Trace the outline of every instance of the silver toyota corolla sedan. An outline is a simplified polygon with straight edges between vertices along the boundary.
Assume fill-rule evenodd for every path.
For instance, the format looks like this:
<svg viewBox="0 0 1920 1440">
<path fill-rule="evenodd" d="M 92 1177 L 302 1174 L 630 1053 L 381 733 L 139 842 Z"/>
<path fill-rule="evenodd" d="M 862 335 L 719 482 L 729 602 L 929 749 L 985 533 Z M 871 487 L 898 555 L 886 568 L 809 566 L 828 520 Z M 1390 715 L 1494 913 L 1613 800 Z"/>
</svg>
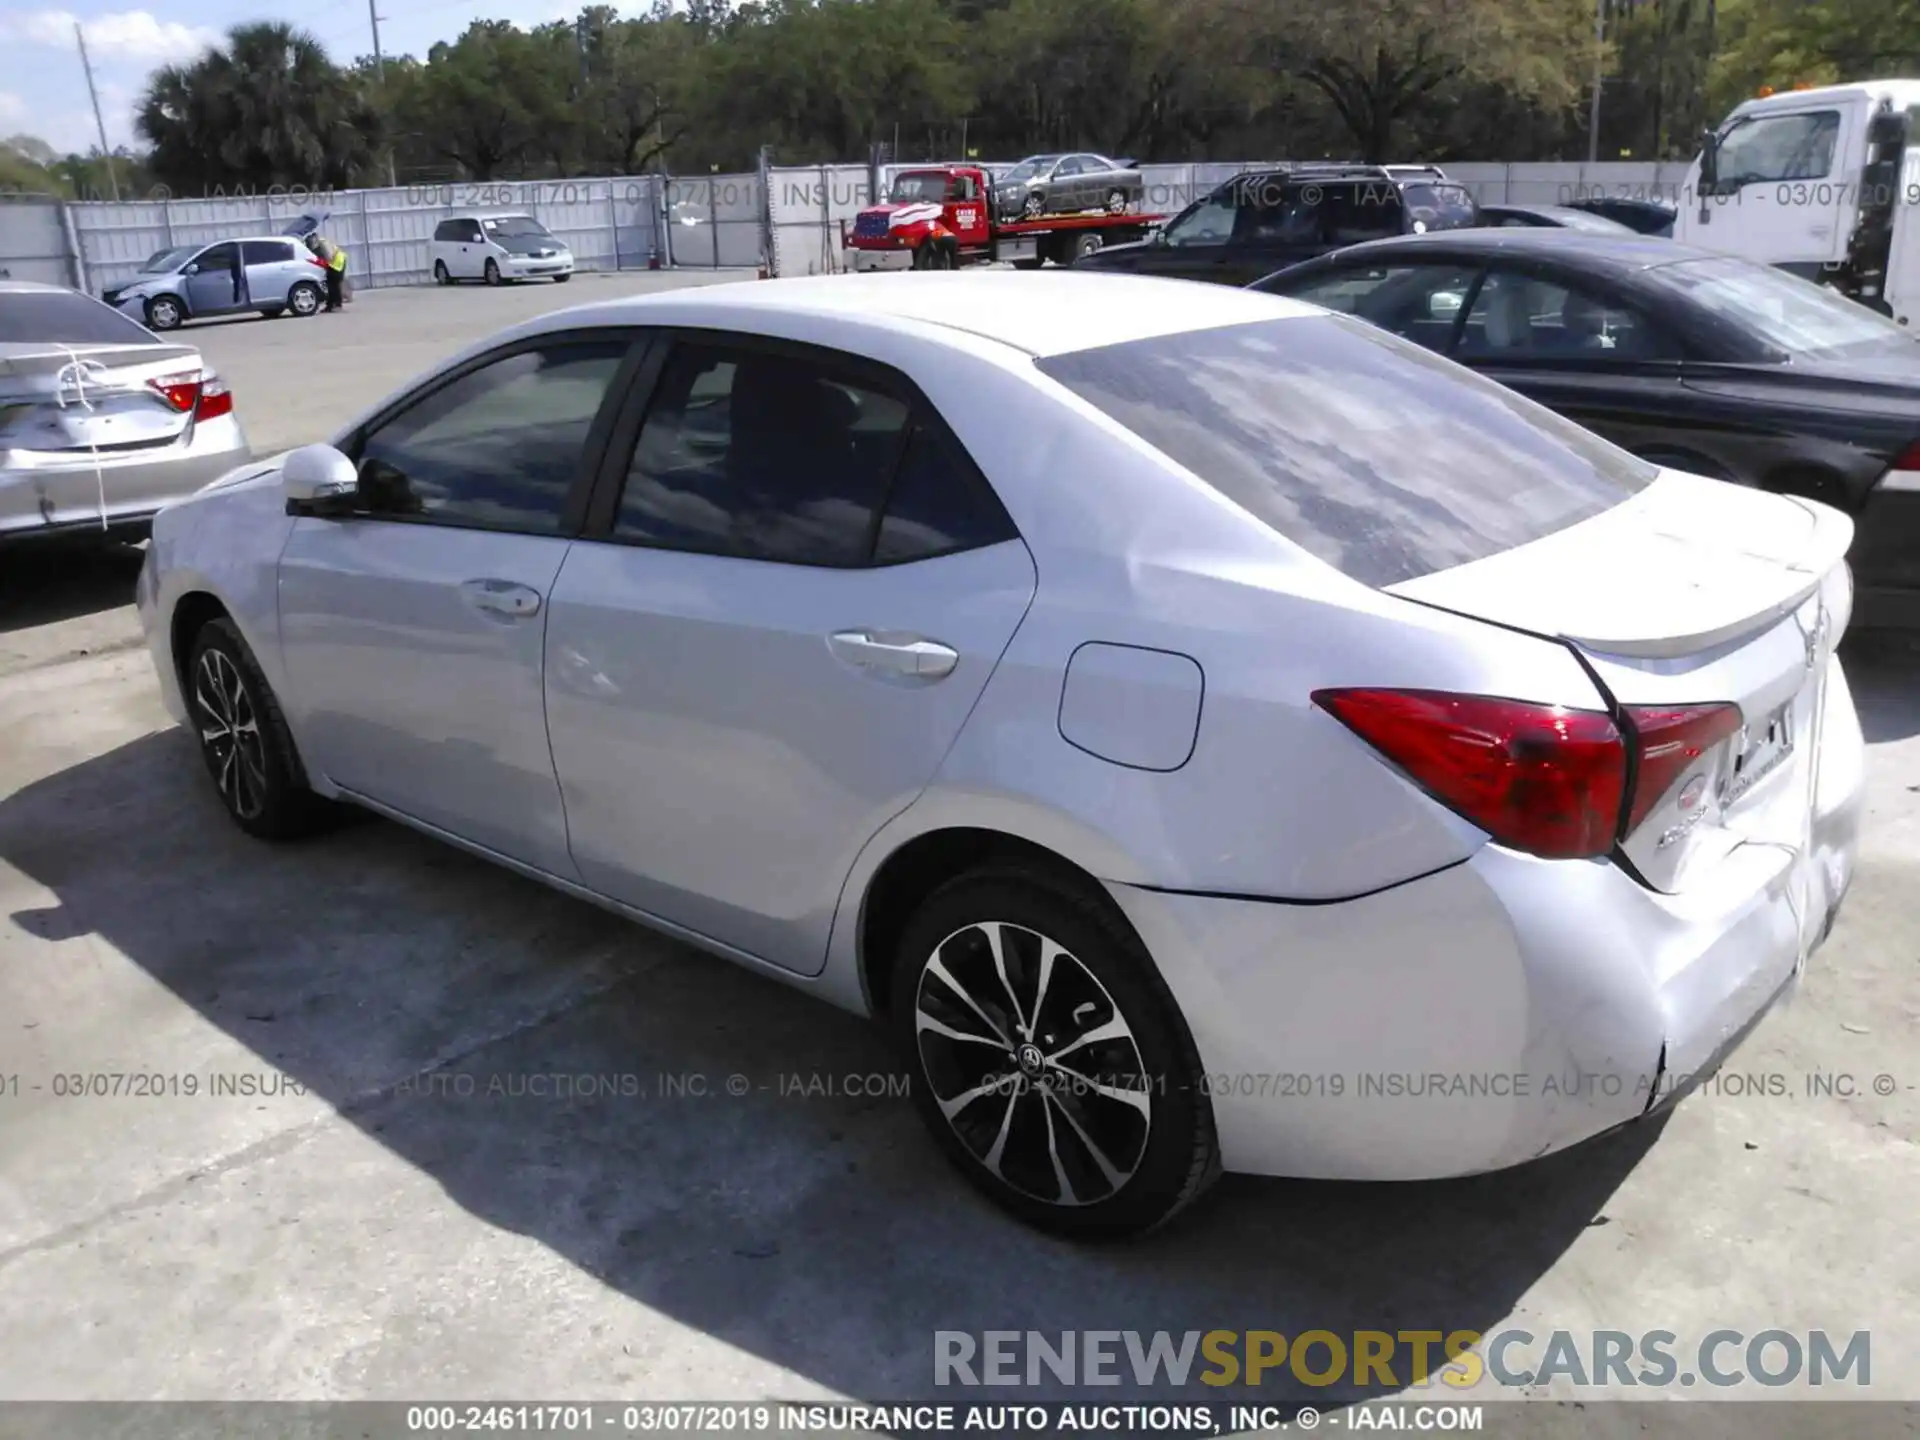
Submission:
<svg viewBox="0 0 1920 1440">
<path fill-rule="evenodd" d="M 1848 521 L 1833 509 L 1653 468 L 1488 380 L 1360 322 L 1271 296 L 1146 278 L 968 273 L 792 280 L 665 293 L 549 314 L 467 351 L 318 446 L 239 472 L 160 516 L 138 601 L 169 709 L 196 734 L 219 797 L 245 830 L 272 839 L 315 827 L 343 802 L 370 808 L 887 1024 L 911 1067 L 915 1101 L 944 1149 L 987 1192 L 1030 1221 L 1079 1235 L 1134 1232 L 1166 1219 L 1224 1169 L 1297 1176 L 1403 1180 L 1500 1169 L 1641 1118 L 1714 1066 L 1803 972 L 1849 887 L 1862 799 L 1863 740 L 1834 647 L 1849 620 Z"/>
<path fill-rule="evenodd" d="M 168 342 L 93 298 L 61 287 L 27 282 L 0 282 L 0 541 L 78 531 L 138 534 L 161 505 L 189 494 L 251 457 L 228 387 L 193 346 Z"/>
</svg>

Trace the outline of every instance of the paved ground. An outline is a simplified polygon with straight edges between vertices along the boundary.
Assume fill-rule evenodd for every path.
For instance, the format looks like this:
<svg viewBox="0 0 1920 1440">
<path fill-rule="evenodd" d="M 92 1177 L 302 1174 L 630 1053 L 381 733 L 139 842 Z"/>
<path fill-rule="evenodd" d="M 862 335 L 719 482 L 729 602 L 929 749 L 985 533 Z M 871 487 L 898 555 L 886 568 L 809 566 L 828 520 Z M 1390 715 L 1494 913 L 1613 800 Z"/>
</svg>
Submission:
<svg viewBox="0 0 1920 1440">
<path fill-rule="evenodd" d="M 1076 1250 L 1004 1222 L 947 1173 L 900 1100 L 787 1092 L 790 1077 L 866 1076 L 887 1059 L 863 1024 L 391 826 L 371 821 L 301 848 L 260 847 L 224 821 L 184 738 L 167 724 L 125 603 L 138 555 L 10 557 L 0 582 L 0 1398 L 926 1396 L 936 1329 L 1387 1329 L 1670 1330 L 1693 1342 L 1715 1329 L 1872 1330 L 1873 1394 L 1920 1398 L 1920 1152 L 1920 652 L 1901 645 L 1858 649 L 1852 665 L 1871 743 L 1872 814 L 1857 890 L 1798 1002 L 1765 1022 L 1720 1093 L 1695 1096 L 1668 1121 L 1510 1174 L 1448 1184 L 1368 1187 L 1233 1180 L 1174 1230 L 1123 1250 Z M 507 319 L 645 281 L 581 279 L 565 290 L 369 292 L 342 316 L 213 326 L 193 332 L 232 380 L 262 449 L 313 439 L 438 355 Z M 75 1099 L 65 1077 L 115 1072 L 159 1093 Z M 559 1076 L 614 1092 L 586 1101 L 538 1097 Z M 1862 1094 L 1807 1097 L 1807 1076 L 1844 1073 Z"/>
</svg>

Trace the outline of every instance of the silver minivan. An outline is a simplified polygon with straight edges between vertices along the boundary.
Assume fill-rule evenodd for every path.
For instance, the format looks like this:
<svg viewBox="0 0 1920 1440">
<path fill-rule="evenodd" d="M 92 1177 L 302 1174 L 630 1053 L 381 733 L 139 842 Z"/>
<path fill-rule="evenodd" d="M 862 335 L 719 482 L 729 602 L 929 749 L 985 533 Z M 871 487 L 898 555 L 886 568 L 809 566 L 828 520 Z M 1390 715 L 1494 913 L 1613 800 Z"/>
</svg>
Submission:
<svg viewBox="0 0 1920 1440">
<path fill-rule="evenodd" d="M 104 301 L 156 331 L 173 330 L 187 320 L 253 312 L 270 317 L 288 313 L 304 317 L 319 311 L 325 295 L 325 267 L 299 239 L 286 235 L 254 236 L 169 248 L 150 257 L 132 279 L 103 293 Z"/>
</svg>

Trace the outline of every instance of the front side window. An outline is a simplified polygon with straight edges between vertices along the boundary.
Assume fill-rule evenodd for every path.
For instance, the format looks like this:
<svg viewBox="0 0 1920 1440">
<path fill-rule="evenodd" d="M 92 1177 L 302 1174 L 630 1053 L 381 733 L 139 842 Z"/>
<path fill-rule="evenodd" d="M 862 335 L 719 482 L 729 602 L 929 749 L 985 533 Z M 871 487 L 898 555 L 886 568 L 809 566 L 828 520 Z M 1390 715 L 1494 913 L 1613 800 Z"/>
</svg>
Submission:
<svg viewBox="0 0 1920 1440">
<path fill-rule="evenodd" d="M 239 248 L 235 243 L 225 242 L 206 249 L 197 258 L 195 262 L 202 273 L 219 270 L 234 269 L 239 263 Z"/>
<path fill-rule="evenodd" d="M 195 247 L 187 246 L 163 250 L 149 257 L 141 267 L 140 273 L 154 274 L 170 272 L 179 268 L 198 253 Z"/>
<path fill-rule="evenodd" d="M 360 500 L 365 513 L 377 517 L 426 519 L 449 525 L 550 535 L 559 533 L 566 500 L 579 477 L 588 433 L 629 347 L 624 339 L 560 342 L 503 357 L 438 388 L 371 432 L 358 450 Z"/>
<path fill-rule="evenodd" d="M 1768 116 L 1735 122 L 1719 139 L 1716 168 L 1716 189 L 1728 192 L 1753 183 L 1824 179 L 1831 173 L 1841 118 L 1837 110 Z"/>
<path fill-rule="evenodd" d="M 1658 470 L 1515 392 L 1349 316 L 1319 316 L 1265 321 L 1175 334 L 1040 359 L 1038 367 L 1274 530 L 1363 584 L 1384 586 L 1450 568 L 1528 543 L 1610 509 L 1655 480 Z"/>
<path fill-rule="evenodd" d="M 1237 186 L 1220 190 L 1168 223 L 1164 232 L 1167 245 L 1178 246 L 1222 245 L 1233 236 L 1235 222 Z"/>
<path fill-rule="evenodd" d="M 1463 327 L 1457 358 L 1485 360 L 1492 363 L 1579 360 L 1650 361 L 1680 359 L 1680 345 L 1637 308 L 1601 291 L 1573 289 L 1549 280 L 1495 268 L 1481 287 Z"/>
<path fill-rule="evenodd" d="M 1477 267 L 1455 264 L 1352 267 L 1325 272 L 1277 293 L 1357 317 L 1436 351 L 1448 348 L 1463 302 L 1476 276 Z"/>
</svg>

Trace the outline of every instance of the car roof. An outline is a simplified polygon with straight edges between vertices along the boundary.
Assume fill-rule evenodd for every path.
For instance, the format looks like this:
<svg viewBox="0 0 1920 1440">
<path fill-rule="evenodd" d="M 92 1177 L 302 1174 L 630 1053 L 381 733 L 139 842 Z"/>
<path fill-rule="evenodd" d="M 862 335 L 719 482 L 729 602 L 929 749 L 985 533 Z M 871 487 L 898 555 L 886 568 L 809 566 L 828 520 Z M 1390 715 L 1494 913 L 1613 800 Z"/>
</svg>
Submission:
<svg viewBox="0 0 1920 1440">
<path fill-rule="evenodd" d="M 832 275 L 685 287 L 553 313 L 566 324 L 740 324 L 747 329 L 756 315 L 819 315 L 894 329 L 917 323 L 963 332 L 1039 356 L 1067 353 L 1191 331 L 1266 320 L 1311 317 L 1319 313 L 1316 307 L 1235 287 L 1164 278 L 1065 270 L 1033 273 L 979 270 L 904 274 Z M 683 312 L 657 323 L 654 311 Z"/>
<path fill-rule="evenodd" d="M 1731 258 L 1724 254 L 1682 244 L 1666 238 L 1628 233 L 1620 234 L 1547 227 L 1535 228 L 1490 227 L 1485 229 L 1467 228 L 1392 237 L 1360 243 L 1334 252 L 1329 258 L 1354 258 L 1433 250 L 1480 255 L 1534 256 L 1567 261 L 1597 271 L 1620 273 L 1638 272 L 1685 260 Z"/>
</svg>

